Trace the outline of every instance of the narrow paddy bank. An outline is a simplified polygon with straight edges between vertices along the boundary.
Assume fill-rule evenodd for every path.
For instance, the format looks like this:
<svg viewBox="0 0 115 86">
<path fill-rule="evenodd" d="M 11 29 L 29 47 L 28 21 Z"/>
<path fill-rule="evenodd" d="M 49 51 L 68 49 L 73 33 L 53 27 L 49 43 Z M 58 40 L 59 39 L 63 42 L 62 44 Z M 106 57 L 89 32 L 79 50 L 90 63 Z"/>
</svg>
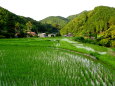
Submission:
<svg viewBox="0 0 115 86">
<path fill-rule="evenodd" d="M 79 42 L 73 41 L 69 38 L 64 38 L 60 39 L 60 44 L 59 45 L 61 46 L 57 46 L 61 48 L 73 50 L 84 54 L 88 54 L 88 55 L 96 57 L 96 59 L 100 60 L 102 63 L 103 61 L 103 63 L 108 65 L 114 69 L 115 69 L 115 51 L 112 50 L 112 49 L 101 46 L 90 44 L 84 44 Z"/>
</svg>

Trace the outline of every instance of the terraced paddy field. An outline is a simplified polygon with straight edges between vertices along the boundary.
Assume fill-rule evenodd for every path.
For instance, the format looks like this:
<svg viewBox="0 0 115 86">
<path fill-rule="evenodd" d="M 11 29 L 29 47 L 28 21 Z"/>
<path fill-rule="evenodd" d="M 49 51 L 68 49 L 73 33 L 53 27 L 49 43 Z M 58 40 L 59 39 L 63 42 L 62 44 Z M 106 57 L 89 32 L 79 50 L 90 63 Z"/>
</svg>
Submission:
<svg viewBox="0 0 115 86">
<path fill-rule="evenodd" d="M 59 46 L 61 45 L 57 39 L 54 40 L 54 38 L 52 39 L 34 38 L 30 39 L 25 38 L 27 39 L 0 39 L 0 86 L 115 86 L 115 70 L 95 60 L 89 58 L 89 57 L 82 54 L 69 51 L 65 49 L 61 49 Z"/>
</svg>

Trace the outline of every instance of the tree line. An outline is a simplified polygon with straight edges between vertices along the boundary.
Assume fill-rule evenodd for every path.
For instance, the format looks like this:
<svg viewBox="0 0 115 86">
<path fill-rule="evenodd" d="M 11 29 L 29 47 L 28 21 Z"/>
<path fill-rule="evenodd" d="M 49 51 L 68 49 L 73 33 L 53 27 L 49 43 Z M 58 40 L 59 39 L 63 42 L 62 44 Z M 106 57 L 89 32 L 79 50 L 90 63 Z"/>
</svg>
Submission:
<svg viewBox="0 0 115 86">
<path fill-rule="evenodd" d="M 58 32 L 57 28 L 54 27 L 50 24 L 43 24 L 40 22 L 32 19 L 28 17 L 19 16 L 11 12 L 10 12 L 7 10 L 1 7 L 0 8 L 0 38 L 13 38 L 17 36 L 20 37 L 25 37 L 27 36 L 27 32 L 30 31 L 32 31 L 36 33 L 36 34 L 38 33 L 45 32 L 49 33 L 54 32 Z"/>
</svg>

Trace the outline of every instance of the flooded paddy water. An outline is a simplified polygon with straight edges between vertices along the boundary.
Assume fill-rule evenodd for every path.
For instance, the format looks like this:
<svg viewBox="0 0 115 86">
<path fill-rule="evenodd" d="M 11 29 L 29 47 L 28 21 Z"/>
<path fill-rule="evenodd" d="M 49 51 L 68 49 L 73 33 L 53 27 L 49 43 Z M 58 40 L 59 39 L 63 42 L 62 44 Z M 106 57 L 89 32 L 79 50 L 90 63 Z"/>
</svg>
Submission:
<svg viewBox="0 0 115 86">
<path fill-rule="evenodd" d="M 7 46 L 3 46 L 3 44 L 0 48 L 0 51 L 5 51 L 0 54 L 0 86 L 114 86 L 115 84 L 115 71 L 104 65 L 99 62 L 87 58 L 83 55 L 77 54 L 76 53 L 49 47 L 48 47 L 50 43 L 52 44 L 54 42 L 50 41 L 46 41 L 45 44 L 44 41 L 39 43 L 39 41 L 38 41 L 34 43 L 35 44 L 38 46 L 33 45 L 33 42 L 27 46 L 23 46 L 20 44 L 18 44 L 18 46 L 13 45 L 11 46 L 8 44 Z"/>
</svg>

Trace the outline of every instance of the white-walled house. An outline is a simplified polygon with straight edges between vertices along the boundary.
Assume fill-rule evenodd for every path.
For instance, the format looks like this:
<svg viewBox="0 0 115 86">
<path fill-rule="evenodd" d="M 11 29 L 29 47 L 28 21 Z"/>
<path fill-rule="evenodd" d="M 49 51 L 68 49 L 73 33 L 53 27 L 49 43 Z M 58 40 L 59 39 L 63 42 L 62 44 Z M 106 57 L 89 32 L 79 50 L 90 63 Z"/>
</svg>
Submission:
<svg viewBox="0 0 115 86">
<path fill-rule="evenodd" d="M 48 37 L 55 37 L 57 35 L 53 33 L 50 34 L 48 34 Z"/>
<path fill-rule="evenodd" d="M 40 33 L 39 32 L 38 37 L 55 37 L 57 35 L 54 33 L 47 34 L 45 33 Z"/>
<path fill-rule="evenodd" d="M 45 33 L 40 33 L 39 32 L 38 37 L 47 37 L 47 34 Z"/>
</svg>

